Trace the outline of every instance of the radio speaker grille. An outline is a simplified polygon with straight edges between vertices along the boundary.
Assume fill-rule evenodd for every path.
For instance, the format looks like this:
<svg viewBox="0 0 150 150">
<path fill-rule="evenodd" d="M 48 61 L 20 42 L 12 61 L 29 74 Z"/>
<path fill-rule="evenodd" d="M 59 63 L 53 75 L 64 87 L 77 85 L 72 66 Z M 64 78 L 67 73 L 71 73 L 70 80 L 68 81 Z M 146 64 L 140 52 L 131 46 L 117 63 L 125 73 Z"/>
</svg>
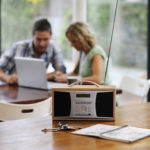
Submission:
<svg viewBox="0 0 150 150">
<path fill-rule="evenodd" d="M 96 108 L 96 113 L 98 117 L 113 117 L 113 92 L 99 92 L 101 93 L 97 93 L 96 100 L 96 104 L 95 102 L 96 106 L 95 106 Z"/>
<path fill-rule="evenodd" d="M 54 101 L 55 99 L 54 106 L 54 116 L 70 116 L 71 108 L 71 102 L 70 93 L 66 92 L 55 91 L 54 94 Z"/>
</svg>

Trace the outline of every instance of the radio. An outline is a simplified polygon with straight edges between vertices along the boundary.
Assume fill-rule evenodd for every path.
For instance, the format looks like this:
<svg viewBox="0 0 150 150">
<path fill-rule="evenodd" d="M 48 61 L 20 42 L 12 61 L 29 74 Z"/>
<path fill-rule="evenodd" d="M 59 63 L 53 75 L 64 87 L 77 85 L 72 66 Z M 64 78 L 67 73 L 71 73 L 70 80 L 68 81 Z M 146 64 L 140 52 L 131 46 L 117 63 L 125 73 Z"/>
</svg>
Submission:
<svg viewBox="0 0 150 150">
<path fill-rule="evenodd" d="M 88 85 L 75 85 L 71 87 L 70 86 L 54 87 L 52 90 L 52 116 L 53 120 L 102 120 L 111 121 L 115 120 L 115 111 L 116 99 L 115 101 L 116 93 L 115 86 L 106 86 L 102 85 L 98 86 Z"/>
</svg>

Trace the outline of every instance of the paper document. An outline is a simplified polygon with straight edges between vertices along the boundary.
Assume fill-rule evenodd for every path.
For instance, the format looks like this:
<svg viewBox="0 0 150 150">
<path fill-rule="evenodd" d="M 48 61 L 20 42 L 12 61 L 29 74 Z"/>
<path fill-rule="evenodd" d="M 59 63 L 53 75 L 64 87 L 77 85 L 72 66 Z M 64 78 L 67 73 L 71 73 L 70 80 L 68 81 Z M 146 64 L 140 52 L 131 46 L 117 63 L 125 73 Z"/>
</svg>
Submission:
<svg viewBox="0 0 150 150">
<path fill-rule="evenodd" d="M 123 142 L 127 142 L 129 143 L 134 142 L 140 139 L 144 138 L 148 136 L 150 136 L 150 129 L 139 128 L 135 127 L 127 126 L 114 126 L 108 125 L 99 124 L 86 128 L 78 130 L 79 131 L 71 132 L 74 134 L 84 135 L 97 137 L 107 139 L 119 141 Z"/>
</svg>

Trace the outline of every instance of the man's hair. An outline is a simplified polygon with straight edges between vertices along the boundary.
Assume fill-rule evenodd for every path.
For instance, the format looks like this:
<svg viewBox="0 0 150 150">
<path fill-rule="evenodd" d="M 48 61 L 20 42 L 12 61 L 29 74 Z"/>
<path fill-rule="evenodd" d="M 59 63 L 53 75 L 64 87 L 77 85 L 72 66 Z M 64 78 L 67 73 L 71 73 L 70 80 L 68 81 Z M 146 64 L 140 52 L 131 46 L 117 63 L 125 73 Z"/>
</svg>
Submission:
<svg viewBox="0 0 150 150">
<path fill-rule="evenodd" d="M 85 52 L 89 52 L 96 44 L 96 40 L 95 36 L 92 32 L 92 31 L 89 26 L 89 25 L 82 22 L 76 22 L 72 24 L 71 24 L 66 31 L 66 35 L 69 34 L 74 37 L 74 38 L 79 40 L 81 43 Z"/>
<path fill-rule="evenodd" d="M 32 33 L 34 35 L 36 31 L 46 31 L 50 32 L 51 36 L 52 34 L 52 30 L 51 25 L 49 21 L 47 19 L 43 18 L 44 19 L 40 19 L 35 22 L 33 26 Z"/>
</svg>

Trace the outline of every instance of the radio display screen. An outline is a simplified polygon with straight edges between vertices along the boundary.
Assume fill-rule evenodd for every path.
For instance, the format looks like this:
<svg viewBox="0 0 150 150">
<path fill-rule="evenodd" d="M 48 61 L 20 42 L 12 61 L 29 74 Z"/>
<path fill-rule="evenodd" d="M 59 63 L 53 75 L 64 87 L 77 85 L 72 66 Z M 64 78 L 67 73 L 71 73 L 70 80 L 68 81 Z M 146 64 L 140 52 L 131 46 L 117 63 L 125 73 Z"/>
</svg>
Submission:
<svg viewBox="0 0 150 150">
<path fill-rule="evenodd" d="M 79 98 L 90 98 L 90 94 L 76 94 L 76 97 Z"/>
</svg>

